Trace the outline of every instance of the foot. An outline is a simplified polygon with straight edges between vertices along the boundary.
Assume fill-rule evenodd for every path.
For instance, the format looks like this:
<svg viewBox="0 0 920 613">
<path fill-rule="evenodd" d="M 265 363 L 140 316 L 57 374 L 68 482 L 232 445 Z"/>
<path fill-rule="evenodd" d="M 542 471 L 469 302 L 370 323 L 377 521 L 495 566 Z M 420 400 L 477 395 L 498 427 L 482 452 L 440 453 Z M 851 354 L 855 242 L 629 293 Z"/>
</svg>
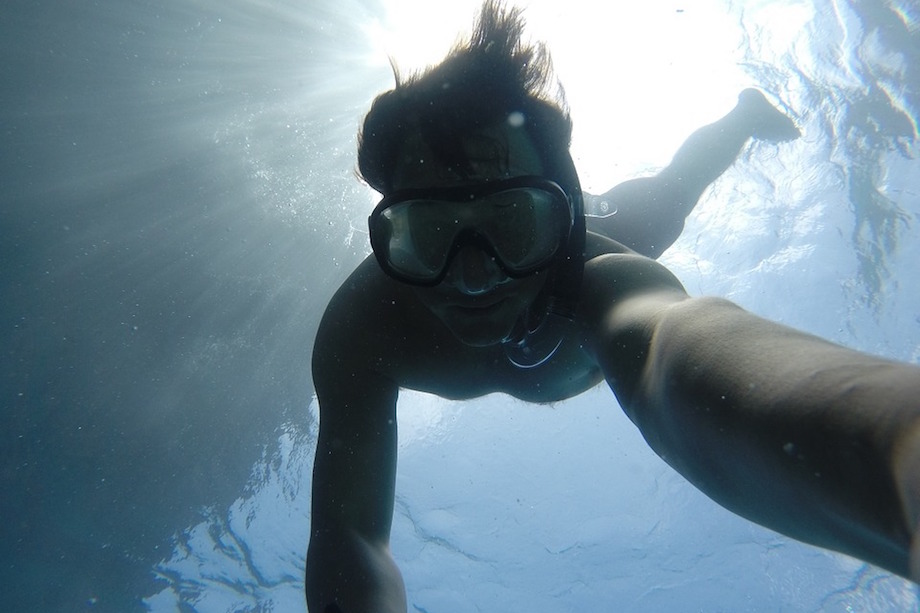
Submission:
<svg viewBox="0 0 920 613">
<path fill-rule="evenodd" d="M 774 142 L 781 142 L 793 140 L 800 137 L 801 133 L 792 120 L 769 102 L 760 90 L 749 88 L 740 93 L 738 106 L 751 121 L 753 138 Z"/>
</svg>

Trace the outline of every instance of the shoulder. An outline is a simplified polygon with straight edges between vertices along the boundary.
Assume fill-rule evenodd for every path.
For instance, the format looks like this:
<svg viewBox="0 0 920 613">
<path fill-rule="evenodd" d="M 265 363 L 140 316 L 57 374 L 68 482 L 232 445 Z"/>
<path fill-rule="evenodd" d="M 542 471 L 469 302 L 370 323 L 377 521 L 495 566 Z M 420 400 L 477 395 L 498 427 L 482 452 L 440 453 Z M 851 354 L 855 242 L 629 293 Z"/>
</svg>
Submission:
<svg viewBox="0 0 920 613">
<path fill-rule="evenodd" d="M 369 376 L 380 376 L 399 386 L 436 391 L 436 384 L 429 380 L 447 376 L 437 368 L 437 364 L 449 362 L 452 367 L 469 360 L 467 353 L 438 319 L 419 301 L 413 287 L 392 280 L 381 271 L 371 255 L 344 281 L 328 304 L 321 321 L 314 345 L 312 363 L 314 382 L 318 388 L 325 384 L 342 385 L 360 381 Z"/>
<path fill-rule="evenodd" d="M 628 406 L 646 364 L 646 360 L 657 331 L 672 307 L 687 300 L 688 296 L 678 279 L 666 268 L 655 260 L 630 252 L 614 251 L 595 255 L 586 261 L 578 312 L 578 318 L 585 339 L 584 348 L 598 366 L 624 407 Z"/>
<path fill-rule="evenodd" d="M 611 298 L 615 296 L 620 297 L 624 292 L 669 290 L 684 291 L 678 279 L 664 266 L 651 258 L 641 255 L 622 244 L 590 231 L 586 237 L 585 260 L 585 279 L 583 285 L 583 298 L 598 294 Z"/>
<path fill-rule="evenodd" d="M 635 254 L 633 250 L 619 242 L 601 234 L 589 230 L 586 232 L 585 247 L 585 258 L 588 261 L 600 255 L 614 253 Z"/>
<path fill-rule="evenodd" d="M 364 260 L 339 287 L 327 305 L 321 320 L 314 344 L 313 357 L 314 377 L 328 369 L 338 372 L 352 372 L 358 370 L 376 370 L 383 365 L 380 361 L 392 352 L 393 331 L 403 329 L 406 321 L 418 316 L 416 302 L 412 292 L 391 280 L 382 273 L 373 258 L 369 257 Z"/>
<path fill-rule="evenodd" d="M 665 266 L 650 258 L 638 254 L 613 241 L 598 237 L 599 241 L 594 241 L 595 252 L 589 251 L 593 241 L 589 240 L 580 299 L 579 318 L 588 328 L 596 332 L 600 324 L 606 327 L 621 325 L 628 320 L 634 322 L 651 316 L 658 305 L 684 300 L 687 295 L 681 283 Z M 613 247 L 608 249 L 598 248 L 614 243 Z"/>
<path fill-rule="evenodd" d="M 385 322 L 389 319 L 398 316 L 405 304 L 413 298 L 407 288 L 389 279 L 378 267 L 372 256 L 368 256 L 346 279 L 339 287 L 327 305 L 320 326 L 318 342 L 325 340 L 325 334 L 366 326 L 372 322 L 381 321 Z"/>
</svg>

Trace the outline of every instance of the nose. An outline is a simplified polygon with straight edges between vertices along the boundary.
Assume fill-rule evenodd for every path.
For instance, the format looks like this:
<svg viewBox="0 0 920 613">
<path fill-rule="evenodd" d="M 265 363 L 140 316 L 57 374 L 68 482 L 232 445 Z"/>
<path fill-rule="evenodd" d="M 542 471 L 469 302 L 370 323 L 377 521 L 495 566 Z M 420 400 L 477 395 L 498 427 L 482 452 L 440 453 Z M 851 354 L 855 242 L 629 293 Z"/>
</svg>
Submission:
<svg viewBox="0 0 920 613">
<path fill-rule="evenodd" d="M 511 280 L 501 269 L 495 261 L 493 257 L 484 251 L 472 245 L 466 245 L 454 256 L 443 282 L 464 294 L 472 296 L 484 294 Z"/>
</svg>

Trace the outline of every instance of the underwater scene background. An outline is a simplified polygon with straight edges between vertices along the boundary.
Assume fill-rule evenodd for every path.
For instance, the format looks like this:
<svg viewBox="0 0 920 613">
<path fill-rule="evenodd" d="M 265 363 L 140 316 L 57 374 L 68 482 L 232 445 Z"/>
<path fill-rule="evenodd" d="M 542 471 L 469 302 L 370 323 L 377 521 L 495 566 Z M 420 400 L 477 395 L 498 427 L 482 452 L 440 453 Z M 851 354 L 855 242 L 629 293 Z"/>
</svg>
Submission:
<svg viewBox="0 0 920 613">
<path fill-rule="evenodd" d="M 344 0 L 105 0 L 78 2 L 8 0 L 0 17 L 0 407 L 0 603 L 7 611 L 303 611 L 303 563 L 309 531 L 310 474 L 317 414 L 309 372 L 313 336 L 327 300 L 369 249 L 364 224 L 376 196 L 354 177 L 355 134 L 374 95 L 392 86 L 389 56 L 406 72 L 437 61 L 476 16 L 478 2 L 427 3 Z M 536 0 L 525 5 L 530 35 L 548 42 L 575 121 L 573 153 L 587 191 L 599 194 L 625 179 L 657 172 L 692 130 L 725 114 L 744 87 L 757 86 L 797 122 L 803 137 L 780 145 L 752 141 L 736 164 L 705 193 L 679 240 L 661 259 L 694 295 L 722 295 L 761 315 L 859 349 L 920 363 L 920 161 L 920 9 L 913 1 L 660 1 L 649 5 Z M 855 560 L 800 544 L 738 518 L 701 495 L 650 452 L 605 385 L 569 402 L 534 407 L 498 395 L 460 404 L 406 392 L 400 402 L 400 458 L 392 548 L 405 576 L 412 611 L 885 611 L 918 609 L 917 587 Z"/>
</svg>

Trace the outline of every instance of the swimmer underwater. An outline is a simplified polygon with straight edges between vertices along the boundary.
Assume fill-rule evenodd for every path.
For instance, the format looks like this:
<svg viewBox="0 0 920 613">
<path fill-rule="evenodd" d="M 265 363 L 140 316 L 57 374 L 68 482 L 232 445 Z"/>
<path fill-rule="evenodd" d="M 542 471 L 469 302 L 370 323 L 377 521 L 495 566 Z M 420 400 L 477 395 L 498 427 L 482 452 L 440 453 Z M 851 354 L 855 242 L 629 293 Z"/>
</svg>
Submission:
<svg viewBox="0 0 920 613">
<path fill-rule="evenodd" d="M 397 396 L 401 387 L 464 400 L 499 391 L 538 404 L 574 397 L 605 380 L 625 412 L 654 451 L 705 494 L 733 512 L 796 539 L 854 556 L 913 580 L 920 579 L 920 368 L 854 351 L 760 318 L 723 299 L 691 297 L 664 266 L 607 236 L 586 229 L 583 198 L 569 150 L 571 122 L 563 102 L 552 95 L 551 67 L 544 46 L 523 44 L 521 12 L 487 0 L 470 41 L 456 47 L 441 64 L 398 84 L 375 100 L 361 131 L 357 164 L 363 179 L 384 196 L 368 220 L 373 254 L 357 267 L 329 302 L 316 337 L 312 367 L 321 416 L 313 479 L 312 522 L 306 569 L 306 600 L 311 613 L 406 613 L 407 601 L 403 580 L 389 549 L 397 459 Z M 644 224 L 682 227 L 685 209 L 675 223 L 650 213 Z"/>
</svg>

